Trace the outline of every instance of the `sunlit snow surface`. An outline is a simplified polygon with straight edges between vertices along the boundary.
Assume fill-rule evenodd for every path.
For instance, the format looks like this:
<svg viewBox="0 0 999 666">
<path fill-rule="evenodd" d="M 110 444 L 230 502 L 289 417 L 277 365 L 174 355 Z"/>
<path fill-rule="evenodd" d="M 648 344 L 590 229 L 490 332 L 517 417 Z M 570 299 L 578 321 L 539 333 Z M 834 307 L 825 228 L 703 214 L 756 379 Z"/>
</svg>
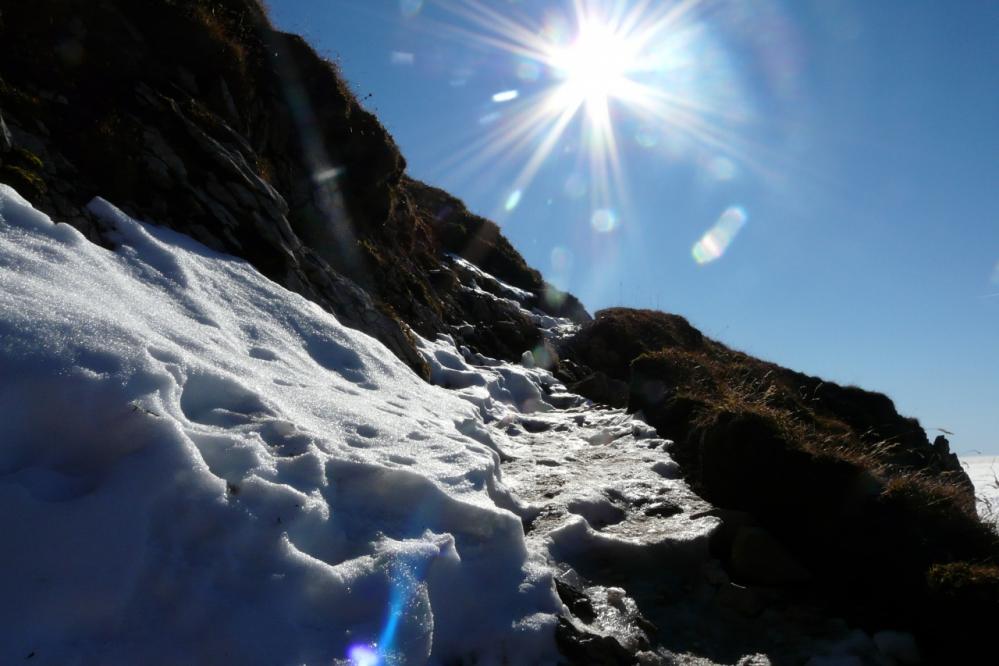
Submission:
<svg viewBox="0 0 999 666">
<path fill-rule="evenodd" d="M 970 456 L 961 458 L 961 462 L 975 487 L 979 514 L 984 518 L 994 522 L 999 520 L 999 456 Z"/>
<path fill-rule="evenodd" d="M 649 426 L 619 410 L 601 410 L 565 390 L 543 366 L 545 349 L 525 350 L 521 365 L 498 362 L 459 347 L 447 336 L 418 342 L 438 387 L 423 383 L 376 340 L 343 326 L 314 304 L 268 281 L 242 260 L 209 250 L 185 236 L 132 220 L 99 198 L 90 205 L 115 251 L 92 244 L 66 224 L 55 225 L 5 185 L 0 185 L 0 512 L 5 546 L 0 554 L 0 663 L 61 664 L 350 664 L 354 666 L 457 663 L 530 665 L 556 663 L 555 622 L 563 607 L 555 593 L 554 576 L 586 592 L 597 612 L 586 631 L 612 635 L 632 650 L 643 644 L 636 602 L 655 591 L 643 574 L 686 576 L 707 557 L 707 540 L 718 521 L 680 480 L 668 448 Z M 452 257 L 472 282 L 464 287 L 523 310 L 552 340 L 572 329 L 572 323 L 523 308 L 533 296 Z M 602 586 L 593 580 L 610 561 L 636 580 L 635 592 Z"/>
<path fill-rule="evenodd" d="M 371 652 L 383 663 L 417 663 L 476 658 L 478 664 L 543 663 L 554 659 L 553 616 L 560 608 L 548 568 L 531 563 L 519 516 L 498 506 L 516 505 L 499 481 L 499 456 L 483 433 L 482 409 L 444 389 L 425 385 L 372 338 L 344 327 L 315 305 L 269 282 L 243 261 L 216 253 L 177 233 L 134 222 L 100 199 L 90 208 L 110 228 L 116 251 L 99 248 L 66 224 L 55 225 L 5 185 L 0 185 L 0 515 L 4 542 L 0 558 L 0 663 L 135 663 L 335 664 Z"/>
</svg>

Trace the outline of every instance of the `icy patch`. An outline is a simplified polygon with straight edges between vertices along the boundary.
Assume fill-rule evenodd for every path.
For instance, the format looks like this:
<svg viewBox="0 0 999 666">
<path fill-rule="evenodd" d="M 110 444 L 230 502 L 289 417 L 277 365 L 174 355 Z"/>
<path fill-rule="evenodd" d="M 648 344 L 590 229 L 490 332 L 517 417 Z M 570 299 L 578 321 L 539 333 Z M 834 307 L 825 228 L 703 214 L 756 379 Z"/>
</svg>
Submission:
<svg viewBox="0 0 999 666">
<path fill-rule="evenodd" d="M 517 507 L 500 481 L 500 447 L 482 423 L 512 409 L 544 410 L 544 383 L 532 383 L 528 369 L 499 368 L 488 378 L 473 379 L 462 358 L 435 357 L 436 376 L 465 386 L 456 394 L 422 383 L 374 339 L 344 327 L 314 304 L 271 283 L 240 259 L 218 254 L 182 235 L 136 222 L 99 198 L 90 206 L 119 244 L 115 253 L 96 247 L 67 225 L 54 224 L 6 185 L 0 185 L 0 513 L 6 546 L 0 555 L 0 663 L 21 663 L 29 654 L 39 663 L 342 663 L 366 651 L 389 664 L 464 661 L 525 664 L 554 662 L 553 615 L 562 607 L 553 591 L 550 571 L 529 559 L 520 518 L 499 506 Z"/>
<path fill-rule="evenodd" d="M 431 382 L 455 390 L 455 394 L 476 407 L 482 420 L 486 422 L 500 421 L 512 423 L 522 414 L 553 410 L 567 394 L 564 386 L 547 371 L 540 368 L 501 363 L 472 352 L 465 348 L 457 348 L 452 338 L 443 334 L 435 341 L 418 339 L 418 348 L 431 369 Z M 576 396 L 572 403 L 579 404 L 584 400 Z"/>
<path fill-rule="evenodd" d="M 548 371 L 532 367 L 532 363 L 505 364 L 456 347 L 450 337 L 442 336 L 433 342 L 420 340 L 420 350 L 431 367 L 433 381 L 454 387 L 457 394 L 478 408 L 482 422 L 488 424 L 483 442 L 501 454 L 504 485 L 513 493 L 508 507 L 522 517 L 527 535 L 527 548 L 534 559 L 558 570 L 570 569 L 596 581 L 611 569 L 619 576 L 634 576 L 636 584 L 647 587 L 650 579 L 688 579 L 708 557 L 708 539 L 720 521 L 704 512 L 711 507 L 693 493 L 679 477 L 679 467 L 668 454 L 669 441 L 659 439 L 651 426 L 620 410 L 601 409 L 570 393 Z M 613 636 L 630 649 L 639 646 L 638 636 L 645 636 L 634 602 L 623 589 L 578 583 L 599 611 L 590 629 Z"/>
<path fill-rule="evenodd" d="M 465 271 L 473 275 L 477 281 L 487 284 L 507 298 L 519 303 L 524 303 L 530 300 L 534 299 L 534 294 L 529 291 L 516 287 L 505 282 L 484 271 L 474 264 L 461 257 L 450 253 L 448 256 L 450 260 Z"/>
<path fill-rule="evenodd" d="M 558 340 L 572 335 L 580 327 L 568 318 L 552 316 L 531 305 L 538 300 L 536 295 L 531 292 L 511 285 L 486 272 L 472 263 L 456 255 L 448 254 L 447 256 L 466 277 L 471 280 L 471 284 L 462 283 L 461 287 L 511 310 L 518 311 L 533 323 L 548 340 Z"/>
</svg>

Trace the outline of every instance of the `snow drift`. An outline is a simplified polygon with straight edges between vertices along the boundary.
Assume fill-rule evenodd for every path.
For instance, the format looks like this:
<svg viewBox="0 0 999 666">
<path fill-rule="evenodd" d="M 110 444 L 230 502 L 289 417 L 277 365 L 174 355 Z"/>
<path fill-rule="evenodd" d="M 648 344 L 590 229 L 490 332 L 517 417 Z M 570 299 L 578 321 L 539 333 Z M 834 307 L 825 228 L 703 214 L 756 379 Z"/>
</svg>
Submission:
<svg viewBox="0 0 999 666">
<path fill-rule="evenodd" d="M 473 426 L 482 417 L 475 405 L 443 389 L 425 385 L 375 339 L 341 325 L 318 306 L 270 282 L 242 260 L 217 253 L 184 236 L 134 221 L 100 198 L 90 205 L 116 250 L 95 246 L 67 224 L 55 224 L 6 185 L 0 185 L 0 509 L 6 546 L 0 553 L 0 663 L 33 657 L 34 663 L 354 663 L 378 652 L 387 663 L 438 663 L 461 657 L 483 664 L 548 662 L 556 659 L 552 628 L 561 605 L 554 592 L 551 571 L 530 558 L 519 517 L 502 507 L 516 504 L 500 482 L 499 454 Z"/>
</svg>

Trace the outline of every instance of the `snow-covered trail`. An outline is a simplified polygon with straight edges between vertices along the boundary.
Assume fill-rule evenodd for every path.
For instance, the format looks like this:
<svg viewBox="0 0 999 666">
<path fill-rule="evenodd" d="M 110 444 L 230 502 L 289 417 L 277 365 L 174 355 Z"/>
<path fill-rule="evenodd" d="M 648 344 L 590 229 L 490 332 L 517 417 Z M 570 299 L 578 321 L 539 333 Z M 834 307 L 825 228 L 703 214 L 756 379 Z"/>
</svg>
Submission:
<svg viewBox="0 0 999 666">
<path fill-rule="evenodd" d="M 500 453 L 503 486 L 510 490 L 514 503 L 507 507 L 522 518 L 529 553 L 554 571 L 558 579 L 586 595 L 594 615 L 571 620 L 584 631 L 612 636 L 631 651 L 653 646 L 654 637 L 632 594 L 647 595 L 657 583 L 673 585 L 680 579 L 701 580 L 701 567 L 710 560 L 707 540 L 720 521 L 707 512 L 713 507 L 697 497 L 679 477 L 679 468 L 666 451 L 671 442 L 658 438 L 653 428 L 624 410 L 601 408 L 569 392 L 546 371 L 503 363 L 463 350 L 457 351 L 448 337 L 433 343 L 424 341 L 423 352 L 431 364 L 433 378 L 479 408 L 492 446 Z M 633 591 L 617 587 L 623 584 L 640 588 Z"/>
<path fill-rule="evenodd" d="M 560 662 L 558 636 L 614 637 L 616 650 L 642 654 L 641 663 L 706 664 L 704 646 L 726 663 L 738 662 L 763 631 L 777 632 L 791 655 L 813 649 L 792 615 L 732 616 L 747 590 L 731 583 L 707 551 L 720 519 L 681 482 L 666 443 L 648 425 L 620 410 L 601 409 L 570 393 L 527 352 L 521 364 L 503 363 L 457 347 L 449 337 L 419 341 L 437 387 L 423 382 L 377 340 L 344 326 L 321 308 L 265 279 L 243 260 L 213 252 L 183 235 L 137 222 L 98 198 L 90 206 L 115 250 L 94 246 L 68 225 L 56 224 L 0 183 L 0 516 L 5 544 L 0 555 L 0 663 L 75 664 L 194 663 L 384 665 L 416 664 L 545 665 Z M 823 655 L 875 650 L 868 640 L 823 647 Z M 527 300 L 517 290 L 494 284 L 486 292 L 519 304 Z M 553 337 L 570 324 L 527 312 Z M 495 279 L 473 270 L 477 283 Z"/>
<path fill-rule="evenodd" d="M 499 362 L 459 350 L 446 338 L 421 344 L 440 387 L 425 384 L 372 337 L 344 327 L 317 306 L 269 282 L 242 260 L 212 252 L 184 235 L 136 222 L 100 199 L 90 205 L 116 250 L 97 247 L 67 225 L 55 224 L 5 185 L 0 185 L 0 518 L 9 547 L 0 552 L 0 662 L 50 663 L 359 663 L 410 664 L 451 662 L 550 664 L 558 659 L 553 631 L 564 606 L 556 593 L 556 576 L 586 584 L 579 575 L 606 557 L 634 564 L 703 558 L 714 519 L 689 517 L 705 507 L 676 478 L 676 467 L 649 427 L 623 413 L 587 407 L 544 370 Z M 635 605 L 624 593 L 598 589 L 604 602 L 588 629 L 635 640 Z M 538 317 L 554 331 L 567 323 Z"/>
</svg>

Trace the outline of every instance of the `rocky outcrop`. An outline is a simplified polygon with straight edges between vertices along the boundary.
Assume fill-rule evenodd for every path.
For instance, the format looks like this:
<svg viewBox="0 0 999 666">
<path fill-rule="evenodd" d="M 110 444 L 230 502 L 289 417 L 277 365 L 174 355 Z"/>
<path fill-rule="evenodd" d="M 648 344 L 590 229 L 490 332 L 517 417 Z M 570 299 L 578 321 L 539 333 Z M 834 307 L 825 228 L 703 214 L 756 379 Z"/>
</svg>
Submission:
<svg viewBox="0 0 999 666">
<path fill-rule="evenodd" d="M 136 216 L 181 231 L 213 248 L 243 257 L 264 274 L 336 314 L 345 324 L 370 332 L 424 377 L 428 372 L 412 341 L 411 329 L 431 338 L 443 332 L 490 355 L 515 359 L 539 342 L 539 332 L 520 308 L 464 283 L 443 255 L 463 256 L 505 281 L 531 293 L 537 310 L 584 320 L 588 317 L 577 300 L 546 285 L 490 222 L 472 214 L 455 198 L 404 176 L 405 162 L 391 136 L 355 99 L 333 64 L 317 55 L 301 37 L 274 31 L 256 0 L 138 1 L 41 0 L 37 3 L 4 3 L 0 15 L 0 144 L 2 176 L 41 209 L 74 225 L 97 243 L 107 240 L 84 206 L 100 194 Z"/>
<path fill-rule="evenodd" d="M 661 436 L 675 441 L 670 451 L 697 493 L 725 511 L 727 527 L 714 539 L 713 551 L 736 582 L 782 588 L 837 609 L 852 620 L 873 628 L 892 626 L 914 630 L 933 651 L 954 649 L 934 611 L 938 603 L 929 572 L 960 562 L 999 564 L 999 538 L 975 514 L 973 487 L 945 440 L 930 443 L 917 421 L 900 416 L 887 396 L 810 377 L 732 350 L 703 336 L 680 317 L 649 311 L 615 309 L 598 312 L 595 319 L 562 345 L 560 371 L 565 381 L 589 372 L 627 383 L 629 410 L 642 413 Z M 971 626 L 974 604 L 969 604 L 963 616 Z"/>
</svg>

